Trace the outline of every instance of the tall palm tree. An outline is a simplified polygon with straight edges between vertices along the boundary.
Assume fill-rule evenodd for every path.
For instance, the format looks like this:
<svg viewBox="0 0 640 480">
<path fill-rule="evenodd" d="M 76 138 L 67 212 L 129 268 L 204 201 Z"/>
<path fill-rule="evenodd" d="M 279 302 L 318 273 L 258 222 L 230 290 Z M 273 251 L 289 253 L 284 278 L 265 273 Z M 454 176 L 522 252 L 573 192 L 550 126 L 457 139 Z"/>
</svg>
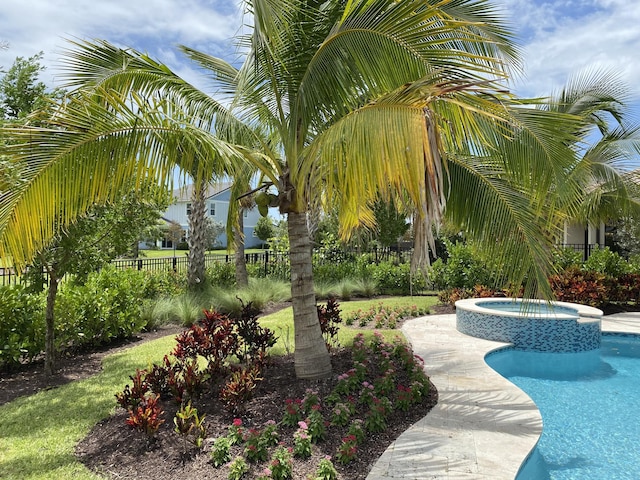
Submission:
<svg viewBox="0 0 640 480">
<path fill-rule="evenodd" d="M 79 93 L 55 118 L 70 134 L 38 130 L 34 139 L 27 130 L 14 133 L 28 138 L 28 147 L 14 152 L 20 158 L 51 162 L 37 165 L 33 172 L 54 171 L 57 163 L 74 160 L 82 165 L 73 181 L 82 184 L 78 210 L 89 201 L 109 199 L 109 191 L 95 193 L 77 179 L 90 178 L 90 169 L 108 160 L 124 171 L 134 160 L 150 168 L 188 161 L 171 153 L 176 144 L 194 154 L 228 163 L 241 156 L 258 168 L 278 190 L 279 210 L 288 217 L 295 338 L 295 366 L 298 377 L 319 378 L 331 373 L 330 359 L 322 339 L 315 304 L 306 214 L 312 198 L 337 206 L 344 236 L 361 224 L 374 224 L 373 205 L 377 199 L 405 198 L 412 207 L 424 238 L 424 253 L 431 240 L 431 224 L 438 222 L 445 213 L 498 258 L 511 262 L 505 272 L 514 283 L 528 276 L 530 292 L 545 286 L 548 257 L 540 213 L 548 206 L 548 186 L 561 184 L 574 155 L 568 146 L 576 129 L 571 116 L 529 109 L 503 90 L 510 66 L 517 65 L 517 53 L 509 32 L 495 8 L 486 0 L 427 1 L 423 0 L 354 0 L 349 2 L 304 0 L 247 0 L 246 9 L 254 17 L 251 33 L 238 39 L 247 56 L 239 69 L 219 59 L 183 46 L 182 51 L 212 73 L 218 98 L 228 94 L 234 118 L 209 96 L 189 85 L 168 69 L 136 51 L 119 49 L 105 42 L 80 42 L 66 55 L 67 85 Z M 14 259 L 24 260 L 38 248 L 38 239 L 49 235 L 57 223 L 71 222 L 75 210 L 61 209 L 47 221 L 28 222 L 30 244 L 17 245 L 24 227 L 11 223 L 16 207 L 0 209 L 0 246 L 15 252 Z M 87 125 L 72 115 L 84 105 L 106 119 L 104 124 Z M 10 205 L 36 205 L 27 188 Z M 129 126 L 116 131 L 103 113 L 111 112 L 113 124 L 128 118 Z M 62 193 L 74 191 L 61 178 L 54 177 Z M 165 130 L 153 130 L 160 121 L 171 125 Z M 236 132 L 247 134 L 239 147 Z M 45 199 L 49 193 L 42 187 L 39 191 Z M 94 138 L 82 137 L 86 128 Z"/>
</svg>

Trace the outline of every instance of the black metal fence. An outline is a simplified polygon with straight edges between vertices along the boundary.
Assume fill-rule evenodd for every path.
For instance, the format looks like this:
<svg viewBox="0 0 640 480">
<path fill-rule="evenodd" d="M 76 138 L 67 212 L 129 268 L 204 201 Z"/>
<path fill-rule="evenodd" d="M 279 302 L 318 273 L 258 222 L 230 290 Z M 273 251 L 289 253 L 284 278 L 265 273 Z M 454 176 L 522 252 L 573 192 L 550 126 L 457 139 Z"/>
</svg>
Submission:
<svg viewBox="0 0 640 480">
<path fill-rule="evenodd" d="M 117 259 L 110 262 L 118 269 L 132 269 L 150 271 L 187 271 L 188 259 L 186 253 L 180 252 L 174 256 L 151 258 L 123 259 Z M 402 244 L 397 247 L 387 248 L 374 248 L 367 250 L 340 250 L 340 256 L 351 256 L 355 257 L 364 254 L 370 254 L 372 262 L 377 263 L 388 261 L 400 263 L 410 262 L 412 250 L 410 244 Z M 266 251 L 245 254 L 245 260 L 248 265 L 253 265 L 265 273 L 281 270 L 278 267 L 288 264 L 288 254 L 264 250 Z M 208 269 L 215 263 L 235 263 L 234 254 L 218 253 L 206 253 L 205 258 L 205 265 Z M 22 277 L 18 275 L 12 267 L 0 267 L 0 285 L 8 285 L 20 283 Z M 583 253 L 584 261 L 588 258 L 593 251 L 601 247 L 597 244 L 565 244 L 556 246 L 570 248 Z M 334 255 L 329 254 L 323 260 L 322 256 L 316 261 L 332 263 L 338 261 Z M 44 275 L 46 279 L 46 271 Z"/>
<path fill-rule="evenodd" d="M 179 272 L 186 271 L 188 263 L 186 252 L 178 252 L 173 256 L 152 258 L 120 259 L 114 260 L 110 263 L 118 269 L 132 269 L 150 271 L 174 271 Z M 262 271 L 265 275 L 270 272 L 287 271 L 283 266 L 288 264 L 288 254 L 264 250 L 266 251 L 245 254 L 245 260 L 248 265 L 254 265 L 256 269 Z M 374 248 L 366 251 L 358 250 L 352 250 L 340 251 L 341 255 L 356 256 L 370 253 L 372 262 L 392 261 L 400 263 L 410 261 L 411 249 L 404 245 L 394 248 Z M 205 258 L 205 265 L 208 269 L 215 263 L 235 263 L 235 258 L 233 254 L 219 253 L 206 253 Z M 22 277 L 16 274 L 15 269 L 10 268 L 0 268 L 0 285 L 8 285 L 20 283 Z M 320 258 L 318 262 L 336 262 L 334 255 L 328 255 L 326 259 Z M 42 275 L 47 278 L 46 271 Z"/>
</svg>

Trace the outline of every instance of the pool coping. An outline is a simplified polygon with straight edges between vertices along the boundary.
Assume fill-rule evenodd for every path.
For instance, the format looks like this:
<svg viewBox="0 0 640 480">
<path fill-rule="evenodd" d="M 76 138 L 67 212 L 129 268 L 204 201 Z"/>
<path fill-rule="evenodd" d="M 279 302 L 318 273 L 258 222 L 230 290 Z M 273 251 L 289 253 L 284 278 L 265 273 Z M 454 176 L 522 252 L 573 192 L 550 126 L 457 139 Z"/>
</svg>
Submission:
<svg viewBox="0 0 640 480">
<path fill-rule="evenodd" d="M 524 460 L 534 447 L 542 430 L 542 419 L 536 406 L 526 394 L 488 366 L 484 360 L 487 353 L 510 344 L 472 337 L 456 331 L 456 314 L 427 316 L 405 322 L 402 331 L 416 354 L 425 359 L 425 370 L 438 391 L 438 402 L 428 415 L 413 425 L 389 446 L 370 471 L 367 480 L 410 479 L 414 480 L 495 479 L 513 480 Z M 602 330 L 608 332 L 640 333 L 640 312 L 602 317 Z"/>
</svg>

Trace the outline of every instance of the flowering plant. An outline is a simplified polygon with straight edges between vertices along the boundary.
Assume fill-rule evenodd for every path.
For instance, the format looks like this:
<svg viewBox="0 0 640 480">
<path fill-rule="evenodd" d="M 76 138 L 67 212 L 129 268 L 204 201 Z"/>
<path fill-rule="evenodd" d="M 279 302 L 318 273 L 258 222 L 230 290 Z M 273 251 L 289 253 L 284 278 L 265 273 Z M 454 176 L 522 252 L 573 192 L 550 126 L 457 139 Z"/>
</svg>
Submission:
<svg viewBox="0 0 640 480">
<path fill-rule="evenodd" d="M 242 420 L 239 418 L 235 418 L 232 425 L 228 429 L 228 437 L 230 440 L 232 445 L 238 444 L 243 441 L 244 433 L 244 429 L 242 426 Z"/>
<path fill-rule="evenodd" d="M 302 418 L 302 399 L 285 399 L 285 413 L 282 421 L 282 425 L 294 427 Z"/>
<path fill-rule="evenodd" d="M 370 406 L 372 404 L 375 397 L 375 389 L 374 385 L 364 380 L 360 393 L 360 401 L 362 404 Z"/>
<path fill-rule="evenodd" d="M 359 381 L 356 375 L 356 369 L 350 369 L 350 370 L 338 376 L 338 381 L 333 391 L 338 394 L 348 394 L 356 391 Z"/>
<path fill-rule="evenodd" d="M 264 429 L 261 435 L 261 440 L 260 438 L 261 443 L 267 447 L 274 446 L 278 444 L 279 435 L 277 431 L 277 426 L 274 420 L 269 420 L 266 424 Z"/>
<path fill-rule="evenodd" d="M 338 473 L 333 464 L 330 456 L 325 456 L 319 463 L 315 475 L 315 480 L 337 480 Z"/>
<path fill-rule="evenodd" d="M 295 456 L 306 458 L 311 457 L 311 438 L 308 433 L 308 425 L 303 421 L 298 422 L 299 427 L 294 434 L 294 448 L 293 452 Z"/>
<path fill-rule="evenodd" d="M 263 469 L 260 475 L 257 480 L 269 480 L 271 479 L 272 471 L 268 468 L 264 468 L 266 469 Z"/>
<path fill-rule="evenodd" d="M 305 412 L 310 412 L 313 407 L 320 405 L 320 400 L 318 394 L 318 392 L 311 389 L 306 389 L 305 396 L 302 401 L 302 406 Z"/>
<path fill-rule="evenodd" d="M 413 398 L 413 394 L 410 388 L 406 387 L 402 385 L 397 385 L 396 408 L 402 411 L 407 411 L 409 407 L 414 400 Z"/>
<path fill-rule="evenodd" d="M 287 448 L 281 446 L 276 449 L 273 454 L 269 465 L 269 469 L 271 472 L 271 478 L 275 480 L 286 480 L 292 478 L 292 472 L 293 468 L 291 451 Z"/>
<path fill-rule="evenodd" d="M 213 465 L 217 468 L 230 460 L 230 454 L 231 440 L 227 437 L 219 437 L 214 441 L 211 452 L 211 457 Z"/>
<path fill-rule="evenodd" d="M 349 406 L 342 403 L 338 403 L 332 410 L 332 417 L 331 421 L 333 425 L 342 426 L 347 425 L 351 416 L 351 412 Z"/>
<path fill-rule="evenodd" d="M 386 417 L 387 405 L 379 400 L 380 399 L 375 398 L 369 410 L 366 414 L 366 419 L 365 424 L 367 431 L 374 433 L 384 431 L 387 427 L 386 421 Z"/>
<path fill-rule="evenodd" d="M 386 395 L 390 394 L 393 390 L 396 382 L 395 371 L 393 368 L 389 368 L 383 375 L 374 380 L 375 390 L 377 395 Z"/>
<path fill-rule="evenodd" d="M 228 480 L 240 480 L 249 469 L 248 465 L 242 456 L 237 456 L 231 463 L 229 467 L 229 471 Z"/>
<path fill-rule="evenodd" d="M 244 453 L 246 457 L 250 462 L 259 461 L 265 461 L 267 458 L 267 448 L 262 438 L 261 432 L 257 429 L 250 429 L 244 438 L 245 442 L 245 446 Z"/>
<path fill-rule="evenodd" d="M 357 438 L 353 435 L 348 435 L 342 439 L 342 442 L 337 451 L 336 458 L 340 463 L 344 464 L 348 463 L 354 459 L 357 453 Z"/>
<path fill-rule="evenodd" d="M 324 419 L 320 410 L 320 405 L 314 405 L 307 419 L 306 418 L 306 423 L 308 426 L 308 432 L 310 436 L 313 443 L 316 443 L 324 439 L 326 435 L 326 427 Z"/>
<path fill-rule="evenodd" d="M 358 442 L 362 442 L 364 440 L 366 431 L 364 421 L 360 419 L 354 419 L 351 423 L 348 432 L 349 435 L 355 436 Z"/>
</svg>

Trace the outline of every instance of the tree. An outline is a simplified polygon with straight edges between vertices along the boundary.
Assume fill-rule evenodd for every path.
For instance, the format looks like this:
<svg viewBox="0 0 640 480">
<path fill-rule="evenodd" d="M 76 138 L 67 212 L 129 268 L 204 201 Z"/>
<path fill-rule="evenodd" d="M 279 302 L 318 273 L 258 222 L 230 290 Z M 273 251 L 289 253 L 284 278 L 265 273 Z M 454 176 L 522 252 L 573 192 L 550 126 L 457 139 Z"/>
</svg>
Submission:
<svg viewBox="0 0 640 480">
<path fill-rule="evenodd" d="M 518 59 L 511 35 L 491 4 L 484 0 L 465 0 L 432 4 L 417 0 L 358 0 L 351 2 L 300 0 L 249 0 L 245 6 L 253 16 L 252 31 L 238 41 L 249 48 L 243 65 L 238 69 L 219 59 L 183 46 L 183 52 L 211 72 L 220 96 L 230 95 L 231 112 L 146 55 L 102 42 L 79 42 L 66 55 L 67 84 L 75 93 L 53 118 L 69 135 L 34 128 L 13 133 L 29 145 L 12 151 L 43 178 L 55 177 L 55 167 L 89 154 L 121 171 L 136 159 L 151 167 L 179 165 L 188 173 L 198 157 L 226 173 L 245 160 L 251 162 L 278 191 L 278 208 L 287 217 L 290 251 L 296 375 L 304 379 L 327 376 L 332 368 L 318 322 L 311 266 L 311 248 L 306 216 L 311 198 L 337 207 L 343 237 L 361 225 L 374 225 L 374 201 L 401 198 L 414 216 L 414 232 L 420 240 L 415 257 L 425 262 L 429 244 L 433 245 L 432 224 L 440 222 L 446 204 L 447 217 L 498 259 L 507 262 L 506 276 L 517 285 L 527 278 L 527 294 L 550 292 L 546 280 L 550 262 L 548 231 L 554 227 L 539 213 L 555 205 L 548 195 L 551 184 L 564 194 L 577 188 L 565 182 L 566 170 L 576 158 L 569 147 L 579 118 L 527 108 L 529 103 L 507 93 L 503 82 Z M 27 187 L 9 200 L 11 204 L 0 213 L 0 245 L 19 261 L 37 251 L 37 243 L 52 233 L 41 225 L 70 222 L 75 213 L 53 214 L 20 227 L 9 216 L 32 203 Z M 101 200 L 109 193 L 80 188 L 73 197 L 80 205 Z M 29 243 L 19 246 L 17 241 L 28 228 Z M 115 189 L 120 178 L 112 176 L 106 186 Z"/>
<path fill-rule="evenodd" d="M 146 228 L 156 223 L 161 214 L 169 204 L 169 192 L 154 186 L 148 186 L 142 191 L 132 190 L 129 194 L 118 199 L 116 203 L 109 205 L 96 205 L 86 214 L 52 240 L 47 248 L 40 251 L 28 274 L 32 288 L 41 288 L 45 282 L 48 286 L 45 317 L 46 327 L 44 372 L 48 375 L 53 374 L 55 366 L 54 331 L 55 323 L 55 303 L 60 282 L 68 274 L 73 274 L 73 281 L 83 284 L 90 273 L 130 250 L 132 243 L 138 240 Z M 48 281 L 43 281 L 42 272 L 47 272 Z"/>
<path fill-rule="evenodd" d="M 173 247 L 174 255 L 175 257 L 175 252 L 178 241 L 179 243 L 184 237 L 184 231 L 180 224 L 173 221 L 169 221 L 164 231 L 164 238 L 168 241 L 170 241 Z"/>
<path fill-rule="evenodd" d="M 408 230 L 410 225 L 407 221 L 407 216 L 398 211 L 393 202 L 377 201 L 374 206 L 374 214 L 376 219 L 377 233 L 377 238 L 382 246 L 389 247 L 397 244 L 399 238 L 403 236 Z"/>
<path fill-rule="evenodd" d="M 547 103 L 540 107 L 546 110 L 579 116 L 583 121 L 575 135 L 573 147 L 578 153 L 579 159 L 568 173 L 580 187 L 581 195 L 569 199 L 566 207 L 561 210 L 571 220 L 595 223 L 616 221 L 621 218 L 640 214 L 640 193 L 637 175 L 627 171 L 635 162 L 640 151 L 640 126 L 630 119 L 629 102 L 631 98 L 628 87 L 615 72 L 603 70 L 591 70 L 571 76 L 561 90 L 551 95 Z"/>
<path fill-rule="evenodd" d="M 225 230 L 225 226 L 221 223 L 215 221 L 208 217 L 204 220 L 205 226 L 204 225 L 205 235 L 205 242 L 208 250 L 216 247 L 220 245 L 218 238 L 223 234 Z"/>
<path fill-rule="evenodd" d="M 17 57 L 12 66 L 0 80 L 0 114 L 4 119 L 13 120 L 22 118 L 43 105 L 45 98 L 46 85 L 37 79 L 44 68 L 40 63 L 43 55 L 43 51 L 26 59 L 22 57 Z M 50 93 L 50 97 L 55 95 Z"/>
<path fill-rule="evenodd" d="M 271 217 L 267 216 L 265 217 L 260 217 L 255 225 L 254 232 L 257 238 L 258 238 L 264 242 L 267 242 L 274 234 L 274 225 Z"/>
</svg>

